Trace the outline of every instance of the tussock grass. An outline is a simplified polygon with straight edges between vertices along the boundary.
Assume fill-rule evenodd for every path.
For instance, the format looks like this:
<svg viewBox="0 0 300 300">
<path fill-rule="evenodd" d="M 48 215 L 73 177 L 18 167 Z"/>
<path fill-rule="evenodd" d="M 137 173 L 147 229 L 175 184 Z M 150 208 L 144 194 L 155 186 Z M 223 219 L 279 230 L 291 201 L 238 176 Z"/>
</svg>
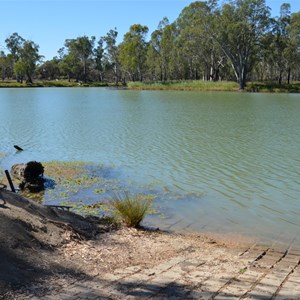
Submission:
<svg viewBox="0 0 300 300">
<path fill-rule="evenodd" d="M 176 81 L 154 82 L 129 82 L 127 85 L 129 89 L 144 90 L 172 90 L 193 91 L 238 91 L 239 87 L 236 82 L 226 82 L 228 81 L 220 82 L 203 81 L 197 80 L 190 80 L 188 81 Z"/>
<path fill-rule="evenodd" d="M 152 200 L 148 198 L 141 195 L 130 196 L 128 192 L 114 194 L 111 203 L 112 206 L 115 210 L 117 214 L 121 219 L 127 227 L 138 227 L 148 211 L 152 203 Z"/>
<path fill-rule="evenodd" d="M 238 83 L 234 82 L 229 82 L 225 81 L 219 82 L 203 81 L 199 80 L 195 81 L 189 80 L 191 81 L 176 81 L 154 82 L 129 82 L 127 85 L 129 89 L 140 90 L 171 90 L 194 91 L 239 91 L 239 87 Z M 244 92 L 251 92 L 274 93 L 300 93 L 300 82 L 294 82 L 290 84 L 283 83 L 280 85 L 275 82 L 248 82 Z"/>
</svg>

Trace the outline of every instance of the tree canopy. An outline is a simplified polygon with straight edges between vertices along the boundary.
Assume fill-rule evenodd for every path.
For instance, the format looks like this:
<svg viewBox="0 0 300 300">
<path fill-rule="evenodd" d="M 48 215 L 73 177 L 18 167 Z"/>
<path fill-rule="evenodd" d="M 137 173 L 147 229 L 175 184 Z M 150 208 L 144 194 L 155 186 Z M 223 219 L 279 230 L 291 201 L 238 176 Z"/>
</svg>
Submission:
<svg viewBox="0 0 300 300">
<path fill-rule="evenodd" d="M 25 80 L 30 83 L 35 79 L 64 79 L 87 82 L 97 81 L 108 82 L 144 81 L 189 80 L 207 80 L 211 81 L 228 80 L 235 80 L 239 83 L 240 89 L 244 89 L 248 80 L 265 81 L 273 81 L 279 84 L 299 80 L 300 74 L 300 12 L 292 12 L 290 3 L 282 3 L 279 16 L 272 18 L 270 9 L 266 4 L 265 0 L 228 0 L 223 2 L 215 0 L 196 1 L 185 7 L 176 20 L 171 24 L 166 16 L 158 24 L 158 28 L 151 33 L 146 25 L 138 24 L 133 24 L 125 34 L 122 41 L 118 43 L 118 32 L 116 28 L 112 29 L 104 36 L 96 37 L 80 36 L 74 39 L 66 39 L 63 47 L 58 50 L 58 55 L 51 60 L 43 61 L 37 44 L 14 33 L 5 40 L 7 51 L 0 52 L 0 75 L 3 80 L 8 79 Z"/>
</svg>

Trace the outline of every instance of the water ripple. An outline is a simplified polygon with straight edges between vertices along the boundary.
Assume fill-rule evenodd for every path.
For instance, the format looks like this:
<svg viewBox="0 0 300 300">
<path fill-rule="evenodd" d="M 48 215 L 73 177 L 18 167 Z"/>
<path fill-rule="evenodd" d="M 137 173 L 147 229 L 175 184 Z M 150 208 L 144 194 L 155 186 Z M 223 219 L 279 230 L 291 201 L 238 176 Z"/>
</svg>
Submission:
<svg viewBox="0 0 300 300">
<path fill-rule="evenodd" d="M 292 95 L 256 95 L 224 93 L 135 92 L 100 89 L 37 89 L 24 91 L 20 90 L 0 90 L 0 106 L 3 112 L 0 121 L 0 133 L 1 137 L 0 150 L 9 154 L 4 160 L 6 166 L 20 159 L 61 160 L 85 160 L 115 165 L 121 168 L 126 166 L 126 176 L 143 184 L 149 180 L 162 182 L 164 186 L 185 193 L 193 192 L 205 195 L 188 202 L 174 201 L 171 205 L 163 204 L 171 217 L 189 220 L 189 229 L 209 228 L 219 230 L 250 232 L 254 230 L 262 235 L 272 234 L 272 231 L 285 232 L 289 235 L 297 234 L 300 224 L 297 215 L 300 211 L 300 161 L 299 156 L 300 142 L 299 127 L 300 100 Z M 27 150 L 17 156 L 11 147 L 16 143 L 22 145 Z"/>
</svg>

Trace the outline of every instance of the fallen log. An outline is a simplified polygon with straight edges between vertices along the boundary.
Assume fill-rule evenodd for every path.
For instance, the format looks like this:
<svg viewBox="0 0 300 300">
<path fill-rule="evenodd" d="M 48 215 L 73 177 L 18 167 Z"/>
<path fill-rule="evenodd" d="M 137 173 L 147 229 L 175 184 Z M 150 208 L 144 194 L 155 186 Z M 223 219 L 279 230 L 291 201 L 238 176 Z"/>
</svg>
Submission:
<svg viewBox="0 0 300 300">
<path fill-rule="evenodd" d="M 23 151 L 23 149 L 17 145 L 13 145 L 15 146 L 13 147 L 19 151 Z"/>
</svg>

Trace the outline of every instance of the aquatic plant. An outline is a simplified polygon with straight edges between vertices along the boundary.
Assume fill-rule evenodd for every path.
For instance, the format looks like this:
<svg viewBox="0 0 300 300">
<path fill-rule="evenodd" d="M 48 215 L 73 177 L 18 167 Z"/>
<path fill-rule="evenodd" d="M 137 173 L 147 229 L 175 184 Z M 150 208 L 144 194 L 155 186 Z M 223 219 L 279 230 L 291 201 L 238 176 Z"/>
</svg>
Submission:
<svg viewBox="0 0 300 300">
<path fill-rule="evenodd" d="M 155 223 L 158 218 L 170 218 L 170 211 L 166 206 L 166 202 L 171 201 L 198 201 L 199 198 L 203 197 L 203 193 L 182 193 L 174 190 L 169 186 L 165 186 L 163 182 L 156 181 L 144 183 L 137 182 L 131 179 L 129 181 L 116 167 L 104 165 L 100 163 L 87 162 L 83 161 L 51 161 L 42 163 L 45 168 L 46 181 L 45 184 L 46 190 L 40 193 L 34 194 L 22 191 L 22 195 L 39 203 L 51 205 L 61 205 L 70 206 L 72 211 L 85 216 L 90 215 L 110 217 L 114 216 L 126 224 L 120 213 L 116 213 L 117 209 L 111 204 L 111 199 L 126 199 L 123 191 L 130 191 L 131 195 L 140 195 L 126 198 L 136 198 L 140 199 L 141 205 L 144 200 L 149 206 L 144 214 L 147 214 L 147 225 Z M 132 214 L 133 208 L 127 206 L 127 210 Z M 126 211 L 126 204 L 122 204 L 125 208 L 121 208 Z M 116 197 L 113 195 L 120 195 Z"/>
<path fill-rule="evenodd" d="M 118 180 L 109 177 L 109 167 L 105 167 L 101 164 L 96 164 L 88 162 L 77 161 L 73 162 L 57 162 L 53 161 L 44 163 L 45 167 L 45 174 L 50 177 L 55 183 L 55 189 L 48 190 L 47 193 L 46 201 L 52 200 L 56 198 L 67 200 L 69 198 L 77 199 L 84 195 L 87 197 L 93 197 L 93 195 L 103 195 L 103 197 L 108 190 L 113 190 Z"/>
<path fill-rule="evenodd" d="M 131 227 L 138 227 L 148 211 L 152 203 L 152 199 L 148 197 L 142 196 L 143 195 L 130 196 L 128 192 L 114 194 L 111 203 L 117 214 L 119 216 L 126 226 Z"/>
<path fill-rule="evenodd" d="M 3 152 L 0 152 L 0 159 L 5 157 L 7 154 Z"/>
</svg>

